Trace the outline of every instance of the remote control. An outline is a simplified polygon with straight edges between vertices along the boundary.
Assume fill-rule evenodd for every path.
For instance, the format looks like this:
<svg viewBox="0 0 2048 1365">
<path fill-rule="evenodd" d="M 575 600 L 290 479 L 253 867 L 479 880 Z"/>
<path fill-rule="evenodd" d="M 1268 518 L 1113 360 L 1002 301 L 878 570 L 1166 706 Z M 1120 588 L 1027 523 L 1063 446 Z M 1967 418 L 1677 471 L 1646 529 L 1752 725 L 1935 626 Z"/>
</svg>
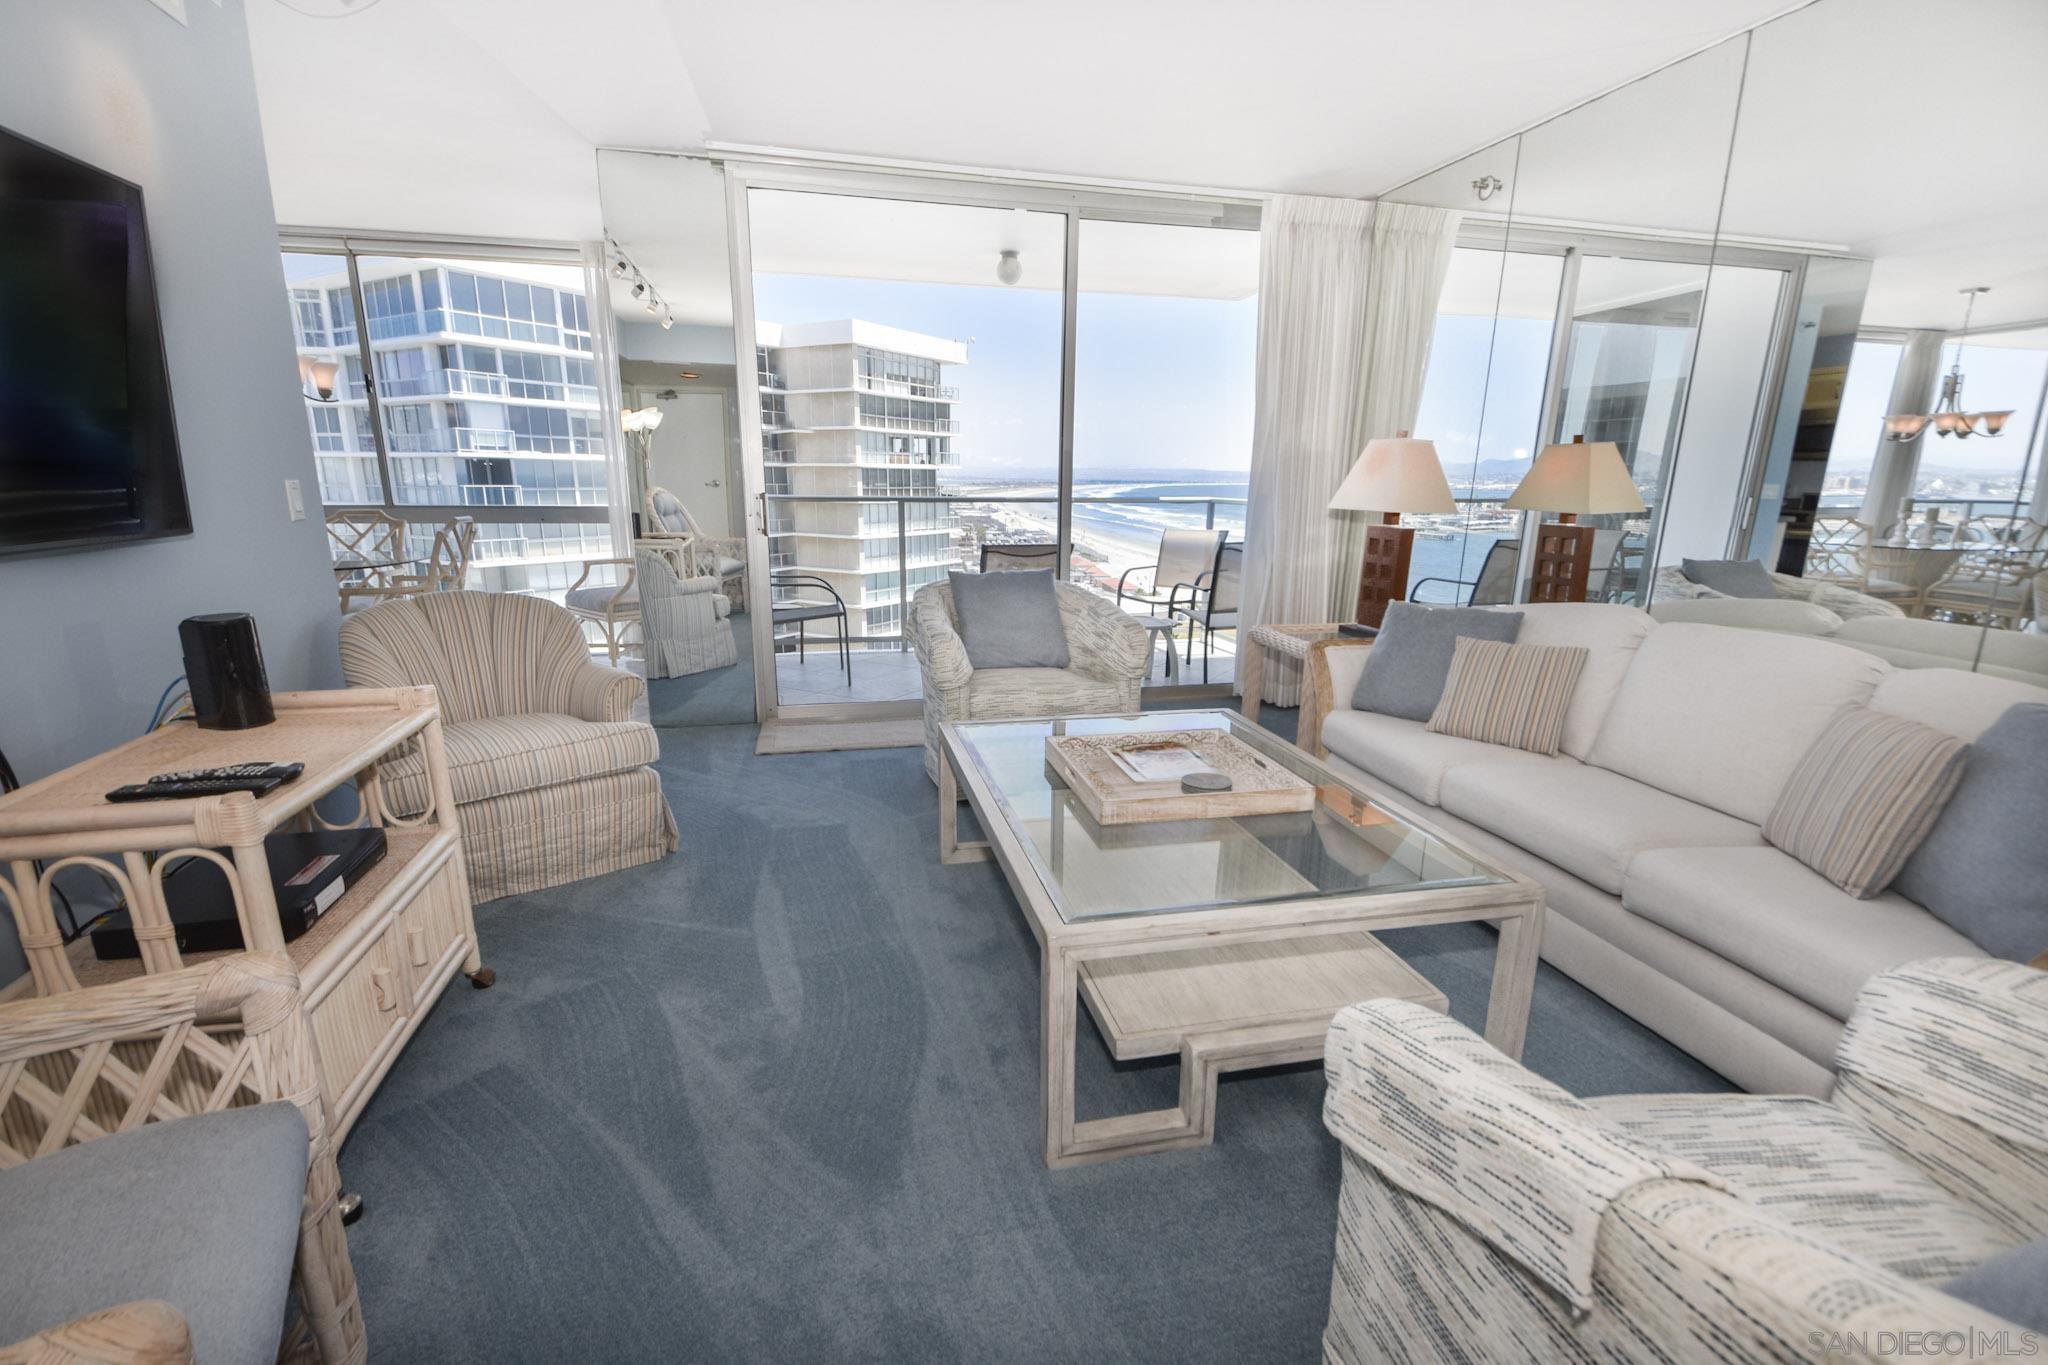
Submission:
<svg viewBox="0 0 2048 1365">
<path fill-rule="evenodd" d="M 208 769 L 189 770 L 155 775 L 147 779 L 148 784 L 174 784 L 213 780 L 228 780 L 240 778 L 275 777 L 281 782 L 293 780 L 303 772 L 304 763 L 277 764 L 265 762 L 249 762 L 241 764 Z"/>
<path fill-rule="evenodd" d="M 109 802 L 126 802 L 152 800 L 191 799 L 243 791 L 260 796 L 283 784 L 284 778 L 268 775 L 221 778 L 203 778 L 184 781 L 152 780 L 144 783 L 127 785 L 104 793 Z"/>
</svg>

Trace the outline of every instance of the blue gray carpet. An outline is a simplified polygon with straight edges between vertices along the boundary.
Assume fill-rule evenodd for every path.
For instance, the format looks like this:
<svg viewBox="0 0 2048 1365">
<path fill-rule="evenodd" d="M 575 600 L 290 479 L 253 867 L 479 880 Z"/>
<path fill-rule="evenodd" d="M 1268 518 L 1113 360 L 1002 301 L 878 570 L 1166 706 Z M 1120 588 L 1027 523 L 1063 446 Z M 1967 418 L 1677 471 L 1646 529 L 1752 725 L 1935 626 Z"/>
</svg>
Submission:
<svg viewBox="0 0 2048 1365">
<path fill-rule="evenodd" d="M 752 725 L 664 731 L 661 771 L 683 830 L 683 851 L 663 863 L 479 907 L 479 934 L 499 984 L 485 993 L 455 984 L 400 1059 L 341 1154 L 343 1181 L 369 1205 L 351 1240 L 374 1358 L 393 1361 L 1317 1361 L 1328 1296 L 1339 1159 L 1318 1117 L 1323 1081 L 1313 1065 L 1226 1078 L 1215 1146 L 1052 1173 L 1039 1151 L 1037 949 L 996 867 L 936 862 L 934 792 L 911 749 L 756 758 Z M 1720 1079 L 1546 967 L 1535 1000 L 1526 1060 L 1577 1093 L 1722 1089 Z M 1460 925 L 1387 936 L 1475 1024 L 1483 1015 L 1493 943 L 1488 930 Z M 1092 1035 L 1080 1049 L 1083 1116 L 1171 1104 L 1173 1064 L 1113 1065 Z"/>
</svg>

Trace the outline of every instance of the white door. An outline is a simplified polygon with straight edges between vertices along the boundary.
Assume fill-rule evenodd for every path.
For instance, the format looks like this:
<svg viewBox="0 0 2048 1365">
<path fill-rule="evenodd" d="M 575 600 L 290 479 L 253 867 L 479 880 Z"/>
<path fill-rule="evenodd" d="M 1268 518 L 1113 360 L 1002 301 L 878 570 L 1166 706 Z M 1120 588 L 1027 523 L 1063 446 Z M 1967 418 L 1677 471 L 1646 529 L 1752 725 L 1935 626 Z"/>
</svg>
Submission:
<svg viewBox="0 0 2048 1365">
<path fill-rule="evenodd" d="M 638 402 L 656 404 L 663 412 L 662 424 L 655 431 L 650 456 L 654 484 L 669 489 L 689 509 L 706 535 L 717 537 L 730 536 L 728 438 L 724 395 L 715 391 L 657 391 L 673 395 L 659 398 L 654 390 L 645 390 Z"/>
</svg>

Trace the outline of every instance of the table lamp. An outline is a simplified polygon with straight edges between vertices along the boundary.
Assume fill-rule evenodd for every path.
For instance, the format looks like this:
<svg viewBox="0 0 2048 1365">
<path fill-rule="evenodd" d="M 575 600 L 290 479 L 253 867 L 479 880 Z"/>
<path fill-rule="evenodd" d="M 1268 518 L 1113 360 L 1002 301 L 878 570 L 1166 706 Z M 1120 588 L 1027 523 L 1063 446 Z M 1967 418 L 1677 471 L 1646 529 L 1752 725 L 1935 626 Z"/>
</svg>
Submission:
<svg viewBox="0 0 2048 1365">
<path fill-rule="evenodd" d="M 1566 444 L 1553 444 L 1543 449 L 1513 494 L 1502 504 L 1506 509 L 1556 511 L 1559 520 L 1540 526 L 1528 600 L 1584 602 L 1596 529 L 1575 524 L 1579 515 L 1643 512 L 1647 510 L 1615 442 L 1586 442 L 1582 434 Z"/>
<path fill-rule="evenodd" d="M 1433 443 L 1401 432 L 1392 438 L 1375 438 L 1368 442 L 1329 504 L 1329 509 L 1381 512 L 1383 523 L 1367 526 L 1355 616 L 1359 624 L 1376 628 L 1382 623 L 1388 601 L 1405 599 L 1415 530 L 1398 524 L 1403 513 L 1454 514 L 1457 508 Z"/>
</svg>

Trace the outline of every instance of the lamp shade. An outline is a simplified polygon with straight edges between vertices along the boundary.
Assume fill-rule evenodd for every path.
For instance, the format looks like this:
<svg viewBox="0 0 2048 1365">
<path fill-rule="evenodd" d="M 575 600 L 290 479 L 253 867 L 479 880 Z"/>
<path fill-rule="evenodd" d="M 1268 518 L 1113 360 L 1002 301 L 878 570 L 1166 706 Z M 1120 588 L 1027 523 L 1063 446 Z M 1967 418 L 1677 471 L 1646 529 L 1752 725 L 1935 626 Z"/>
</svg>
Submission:
<svg viewBox="0 0 2048 1365">
<path fill-rule="evenodd" d="M 1548 511 L 1573 514 L 1628 513 L 1647 511 L 1615 442 L 1586 442 L 1580 437 L 1567 444 L 1553 444 L 1543 449 L 1513 494 L 1502 505 L 1507 509 Z"/>
<path fill-rule="evenodd" d="M 1370 440 L 1328 505 L 1331 510 L 1377 511 L 1384 513 L 1455 513 L 1456 505 L 1432 441 L 1403 436 Z"/>
</svg>

